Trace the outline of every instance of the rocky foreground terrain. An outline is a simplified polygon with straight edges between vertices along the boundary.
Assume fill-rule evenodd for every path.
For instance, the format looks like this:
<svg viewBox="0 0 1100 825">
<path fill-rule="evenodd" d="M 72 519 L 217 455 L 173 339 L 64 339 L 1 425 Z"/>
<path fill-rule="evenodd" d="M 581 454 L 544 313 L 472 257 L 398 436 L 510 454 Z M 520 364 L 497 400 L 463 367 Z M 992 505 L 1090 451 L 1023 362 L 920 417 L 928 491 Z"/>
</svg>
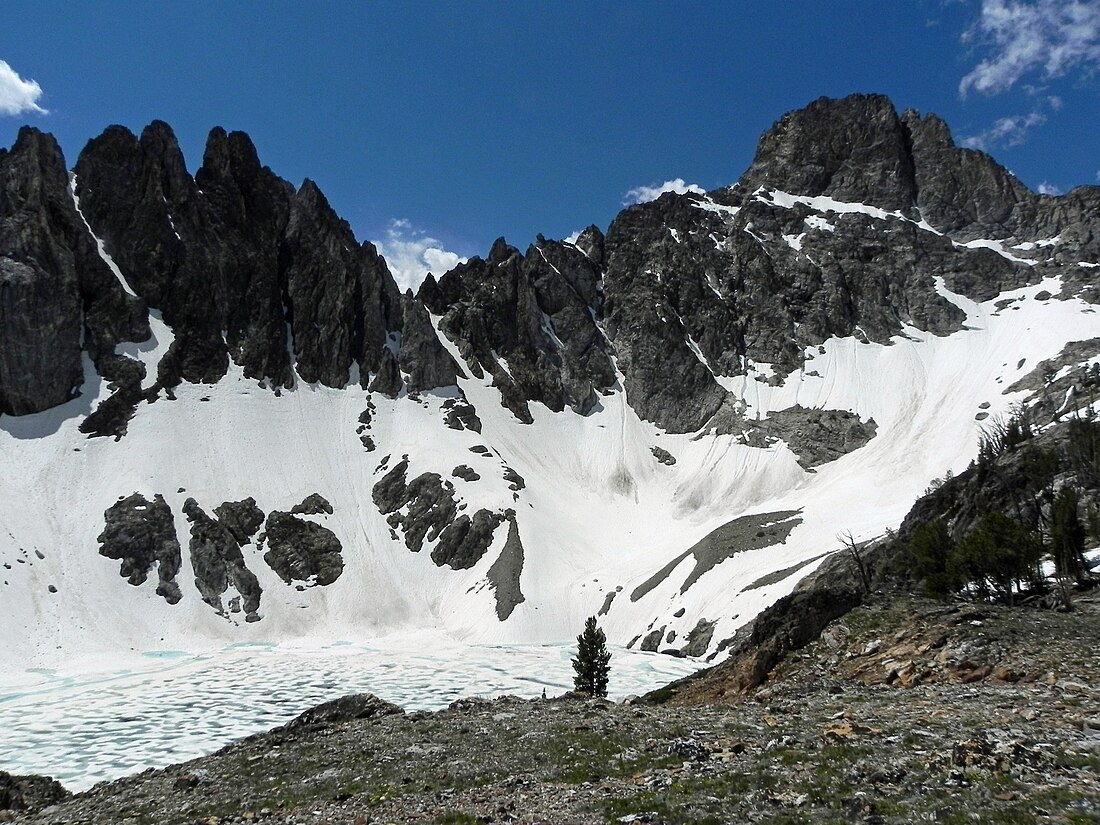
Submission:
<svg viewBox="0 0 1100 825">
<path fill-rule="evenodd" d="M 37 825 L 75 823 L 300 823 L 342 825 L 394 822 L 642 822 L 665 823 L 787 822 L 948 823 L 1099 822 L 1100 808 L 1100 593 L 1078 595 L 1071 613 L 960 602 L 940 603 L 905 594 L 880 594 L 828 625 L 817 640 L 784 658 L 763 684 L 744 692 L 682 686 L 621 703 L 579 698 L 463 700 L 438 713 L 409 713 L 370 696 L 351 697 L 313 709 L 285 727 L 235 743 L 208 757 L 108 783 L 37 812 L 6 811 L 0 820 Z"/>
</svg>

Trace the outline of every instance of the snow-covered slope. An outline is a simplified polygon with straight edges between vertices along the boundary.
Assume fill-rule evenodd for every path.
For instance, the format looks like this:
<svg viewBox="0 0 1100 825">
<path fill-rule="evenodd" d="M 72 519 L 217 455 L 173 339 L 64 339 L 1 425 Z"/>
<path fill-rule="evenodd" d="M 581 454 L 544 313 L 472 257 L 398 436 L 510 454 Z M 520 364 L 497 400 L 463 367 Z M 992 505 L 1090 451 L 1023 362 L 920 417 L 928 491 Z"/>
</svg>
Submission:
<svg viewBox="0 0 1100 825">
<path fill-rule="evenodd" d="M 911 328 L 887 345 L 834 338 L 778 387 L 744 376 L 735 391 L 758 416 L 795 405 L 847 410 L 878 423 L 877 435 L 863 448 L 807 473 L 781 441 L 761 449 L 740 443 L 737 434 L 669 434 L 638 418 L 621 389 L 601 398 L 599 410 L 587 416 L 533 406 L 534 425 L 521 424 L 501 404 L 497 390 L 474 378 L 459 383 L 482 419 L 482 434 L 445 427 L 441 407 L 448 393 L 421 393 L 419 400 L 374 398 L 373 452 L 365 451 L 356 430 L 369 393 L 304 385 L 276 396 L 234 370 L 216 385 L 182 384 L 174 401 L 162 399 L 139 410 L 123 440 L 88 439 L 77 428 L 105 388 L 90 368 L 80 398 L 44 413 L 0 420 L 0 525 L 5 665 L 25 668 L 110 650 L 194 649 L 237 641 L 368 638 L 418 627 L 438 627 L 471 642 L 562 640 L 615 593 L 603 623 L 614 640 L 625 643 L 652 627 L 685 637 L 700 618 L 716 622 L 715 643 L 787 591 L 815 560 L 839 547 L 838 532 L 868 539 L 897 524 L 913 500 L 934 477 L 961 469 L 974 457 L 980 426 L 977 413 L 1002 414 L 1019 396 L 1003 390 L 1068 342 L 1093 337 L 1100 328 L 1093 306 L 1078 300 L 1035 300 L 1040 292 L 1058 293 L 1059 284 L 1046 281 L 980 304 L 939 289 L 967 313 L 966 329 L 941 338 Z M 283 583 L 249 544 L 244 557 L 263 587 L 260 622 L 248 623 L 219 615 L 197 597 L 186 552 L 179 578 L 185 597 L 174 606 L 155 595 L 153 579 L 136 589 L 118 575 L 118 564 L 97 553 L 105 509 L 133 491 L 166 497 L 181 537 L 189 533 L 181 505 L 191 496 L 209 511 L 220 502 L 253 496 L 263 511 L 287 509 L 315 491 L 327 498 L 335 512 L 321 519 L 343 542 L 346 570 L 334 584 L 299 591 Z M 520 583 L 525 599 L 504 623 L 495 613 L 486 574 L 503 547 L 506 530 L 498 530 L 490 551 L 469 571 L 442 569 L 395 538 L 370 498 L 384 456 L 409 455 L 411 476 L 467 464 L 482 476 L 478 481 L 453 480 L 458 497 L 471 509 L 514 507 L 525 554 Z M 792 510 L 801 520 L 783 543 L 745 552 L 717 564 L 681 593 L 696 560 L 687 557 L 635 602 L 630 597 L 638 586 L 712 530 L 740 516 Z M 514 495 L 502 476 L 509 466 L 527 483 Z M 772 572 L 791 569 L 792 573 L 762 587 L 752 585 Z M 650 450 L 656 445 L 676 458 L 674 466 L 660 463 Z"/>
<path fill-rule="evenodd" d="M 0 259 L 0 411 L 0 447 L 0 666 L 91 668 L 104 653 L 215 649 L 232 643 L 368 641 L 426 630 L 468 643 L 561 642 L 596 613 L 614 643 L 697 655 L 721 653 L 723 641 L 840 546 L 840 533 L 865 541 L 894 528 L 932 479 L 963 469 L 976 453 L 981 425 L 1027 397 L 1013 385 L 1073 342 L 1100 338 L 1095 306 L 1100 198 L 1090 187 L 1056 200 L 1028 194 L 989 158 L 954 148 L 941 122 L 896 113 L 886 99 L 858 97 L 788 116 L 769 133 L 743 183 L 705 195 L 672 195 L 624 211 L 605 235 L 593 227 L 570 243 L 539 240 L 524 254 L 499 240 L 490 252 L 402 297 L 373 246 L 360 246 L 311 182 L 296 190 L 260 166 L 246 137 L 214 130 L 203 168 L 191 179 L 166 124 L 152 124 L 140 139 L 116 126 L 88 145 L 72 180 L 44 135 L 27 133 L 0 170 L 47 195 L 12 202 L 54 223 L 54 235 L 7 238 L 24 257 Z M 847 128 L 885 158 L 829 155 L 846 142 L 816 143 L 800 118 L 829 129 Z M 20 311 L 57 327 L 52 336 L 5 324 Z M 879 113 L 894 144 L 867 133 L 866 106 Z M 991 218 L 987 181 L 997 181 L 1001 209 Z M 962 169 L 943 183 L 930 162 Z M 73 299 L 53 312 L 49 290 Z M 51 271 L 42 249 L 65 251 Z M 76 397 L 66 381 L 83 370 Z"/>
</svg>

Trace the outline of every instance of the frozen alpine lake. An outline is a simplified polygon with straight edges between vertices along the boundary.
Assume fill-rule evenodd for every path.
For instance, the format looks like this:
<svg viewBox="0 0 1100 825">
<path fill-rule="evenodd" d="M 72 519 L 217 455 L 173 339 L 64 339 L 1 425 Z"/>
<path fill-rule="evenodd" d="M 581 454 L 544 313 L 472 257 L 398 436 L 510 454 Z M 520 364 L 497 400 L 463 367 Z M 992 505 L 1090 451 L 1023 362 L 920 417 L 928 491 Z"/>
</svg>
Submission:
<svg viewBox="0 0 1100 825">
<path fill-rule="evenodd" d="M 530 697 L 558 694 L 572 687 L 574 644 L 505 646 L 469 646 L 447 640 L 417 638 L 385 645 L 343 641 L 312 648 L 293 645 L 232 645 L 214 653 L 156 652 L 98 671 L 33 670 L 0 675 L 0 771 L 51 775 L 75 791 L 151 767 L 162 767 L 212 752 L 233 740 L 280 725 L 313 705 L 350 693 L 371 692 L 410 711 L 441 709 L 460 697 L 511 695 Z M 610 694 L 613 699 L 643 693 L 698 669 L 699 662 L 612 647 Z"/>
</svg>

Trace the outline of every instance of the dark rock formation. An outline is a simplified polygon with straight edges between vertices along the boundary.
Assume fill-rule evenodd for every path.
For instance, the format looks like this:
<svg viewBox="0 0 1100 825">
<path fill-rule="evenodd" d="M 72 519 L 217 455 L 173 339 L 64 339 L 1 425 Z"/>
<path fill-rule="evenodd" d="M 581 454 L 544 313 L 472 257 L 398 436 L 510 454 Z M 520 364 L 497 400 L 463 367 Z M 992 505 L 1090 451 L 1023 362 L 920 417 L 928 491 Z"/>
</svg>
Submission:
<svg viewBox="0 0 1100 825">
<path fill-rule="evenodd" d="M 449 428 L 457 430 L 469 430 L 480 434 L 482 425 L 474 407 L 464 397 L 448 399 L 441 407 L 445 411 L 444 422 Z"/>
<path fill-rule="evenodd" d="M 710 645 L 716 622 L 700 618 L 694 628 L 688 634 L 685 645 L 679 651 L 680 655 L 690 657 L 697 657 L 705 655 Z"/>
<path fill-rule="evenodd" d="M 517 606 L 525 601 L 520 584 L 524 561 L 524 551 L 514 511 L 508 511 L 506 515 L 509 523 L 507 539 L 500 555 L 487 572 L 487 577 L 494 590 L 498 620 L 503 621 L 507 620 Z"/>
<path fill-rule="evenodd" d="M 307 585 L 328 585 L 337 580 L 343 572 L 344 566 L 341 543 L 334 533 L 327 528 L 285 512 L 273 511 L 268 517 L 264 533 L 259 541 L 268 548 L 263 560 L 287 583 L 301 582 Z"/>
<path fill-rule="evenodd" d="M 463 464 L 455 467 L 452 471 L 452 476 L 470 482 L 480 480 L 481 476 L 468 465 Z"/>
<path fill-rule="evenodd" d="M 800 465 L 806 470 L 834 460 L 867 444 L 877 431 L 877 425 L 872 418 L 865 423 L 856 415 L 848 411 L 811 409 L 797 405 L 769 414 L 767 419 L 753 423 L 748 442 L 754 446 L 765 446 L 769 440 L 782 439 L 797 457 Z"/>
<path fill-rule="evenodd" d="M 176 534 L 171 508 L 158 493 L 150 503 L 141 493 L 135 493 L 118 501 L 105 511 L 105 528 L 97 539 L 100 544 L 100 554 L 108 558 L 121 561 L 120 574 L 137 587 L 146 581 L 150 570 L 156 565 L 158 578 L 157 593 L 172 605 L 180 601 L 181 595 L 176 579 L 181 565 L 181 549 Z"/>
<path fill-rule="evenodd" d="M 404 710 L 371 694 L 364 693 L 347 695 L 331 701 L 323 703 L 305 711 L 293 720 L 281 727 L 289 730 L 307 727 L 319 728 L 332 727 L 348 721 L 370 719 L 393 715 L 404 715 Z"/>
<path fill-rule="evenodd" d="M 161 384 L 168 388 L 181 381 L 215 381 L 224 374 L 231 354 L 249 377 L 264 379 L 273 387 L 293 385 L 291 350 L 303 380 L 341 387 L 347 383 L 353 362 L 358 364 L 363 382 L 381 369 L 388 334 L 401 328 L 401 309 L 396 285 L 373 245 L 356 242 L 347 224 L 335 215 L 317 186 L 307 179 L 299 191 L 260 165 L 254 146 L 244 133 L 212 130 L 201 167 L 192 180 L 186 169 L 174 135 L 166 124 L 154 122 L 137 137 L 123 127 L 111 127 L 87 145 L 77 164 L 77 189 L 84 215 L 136 292 L 162 313 L 177 338 L 157 370 Z"/>
<path fill-rule="evenodd" d="M 631 601 L 637 601 L 667 579 L 683 560 L 690 556 L 695 558 L 695 566 L 680 588 L 680 594 L 684 593 L 703 575 L 717 565 L 738 553 L 753 550 L 757 550 L 784 542 L 791 532 L 801 521 L 797 511 L 779 511 L 771 513 L 754 514 L 737 518 L 714 530 L 686 551 L 678 556 L 633 590 L 630 597 Z"/>
<path fill-rule="evenodd" d="M 0 811 L 34 812 L 64 801 L 72 796 L 60 783 L 50 777 L 33 775 L 14 775 L 0 770 Z"/>
<path fill-rule="evenodd" d="M 372 493 L 373 499 L 381 514 L 388 516 L 387 523 L 393 528 L 402 530 L 406 546 L 415 553 L 422 549 L 424 541 L 434 542 L 454 521 L 458 513 L 457 503 L 449 481 L 446 487 L 438 473 L 424 473 L 407 483 L 408 460 L 406 456 L 375 484 Z"/>
<path fill-rule="evenodd" d="M 21 415 L 40 411 L 69 400 L 77 393 L 83 379 L 82 346 L 99 365 L 119 340 L 148 338 L 144 305 L 127 295 L 102 260 L 73 203 L 64 159 L 54 137 L 24 126 L 10 152 L 0 151 L 0 414 Z"/>
<path fill-rule="evenodd" d="M 428 280 L 417 295 L 432 312 L 441 316 L 440 328 L 457 347 L 474 376 L 490 373 L 494 385 L 501 391 L 503 402 L 520 420 L 531 423 L 528 401 L 539 401 L 556 412 L 568 405 L 584 414 L 595 405 L 595 390 L 613 386 L 615 381 L 608 344 L 594 321 L 602 302 L 598 286 L 601 273 L 595 263 L 577 247 L 540 238 L 523 256 L 501 238 L 494 244 L 487 260 L 476 257 L 443 276 L 438 283 Z"/>
<path fill-rule="evenodd" d="M 448 566 L 455 570 L 472 568 L 483 556 L 492 541 L 494 532 L 505 519 L 502 514 L 480 508 L 472 517 L 464 514 L 459 516 L 441 532 L 438 542 L 431 553 L 432 561 L 439 566 Z"/>
<path fill-rule="evenodd" d="M 676 460 L 674 456 L 666 450 L 657 446 L 653 446 L 651 449 L 651 453 L 658 462 L 667 466 L 673 466 L 676 464 Z"/>
<path fill-rule="evenodd" d="M 300 504 L 294 506 L 291 510 L 291 514 L 319 515 L 320 514 L 332 514 L 333 510 L 332 505 L 322 496 L 318 493 L 312 493 L 305 498 Z"/>
<path fill-rule="evenodd" d="M 250 497 L 240 501 L 226 501 L 214 509 L 218 522 L 232 534 L 238 545 L 242 546 L 250 542 L 264 522 L 264 513 L 256 504 L 254 498 Z"/>
<path fill-rule="evenodd" d="M 233 532 L 225 525 L 207 515 L 193 498 L 188 498 L 184 505 L 184 512 L 191 524 L 190 555 L 195 575 L 195 584 L 205 602 L 221 614 L 243 611 L 247 622 L 260 620 L 258 612 L 262 590 L 255 576 L 247 567 L 237 540 Z M 221 599 L 231 584 L 240 595 L 243 605 L 233 598 L 227 610 Z"/>
<path fill-rule="evenodd" d="M 79 213 L 69 192 L 64 162 L 52 137 L 25 128 L 11 151 L 0 154 L 0 413 L 25 414 L 65 402 L 82 382 L 82 346 L 113 393 L 81 426 L 88 434 L 122 436 L 137 405 L 182 381 L 218 381 L 233 358 L 248 376 L 276 389 L 293 385 L 295 366 L 303 380 L 342 388 L 352 377 L 389 398 L 452 386 L 466 374 L 490 379 L 519 421 L 532 422 L 531 402 L 587 414 L 618 384 L 617 365 L 632 407 L 644 418 L 672 431 L 742 431 L 741 406 L 715 378 L 748 374 L 753 363 L 772 365 L 776 382 L 805 364 L 808 351 L 835 335 L 884 344 L 911 325 L 941 335 L 960 329 L 964 313 L 937 291 L 937 282 L 978 301 L 1054 273 L 1063 280 L 1063 293 L 1100 301 L 1092 270 L 1077 264 L 1100 261 L 1100 187 L 1080 187 L 1061 198 L 1033 194 L 986 154 L 956 147 L 947 126 L 934 115 L 902 114 L 881 95 L 855 95 L 839 100 L 821 99 L 783 117 L 761 138 L 752 164 L 738 184 L 703 195 L 672 195 L 622 211 L 605 235 L 591 226 L 572 243 L 539 239 L 523 253 L 505 242 L 402 297 L 375 247 L 358 243 L 311 180 L 296 189 L 262 165 L 246 134 L 213 129 L 200 168 L 192 179 L 168 125 L 154 121 L 139 136 L 115 125 L 87 144 L 76 165 Z M 115 354 L 116 343 L 148 339 L 146 304 L 160 311 L 175 340 L 151 376 L 133 359 Z M 480 420 L 463 399 L 445 401 L 446 426 L 480 431 Z M 100 238 L 137 296 L 130 296 L 101 259 L 89 228 Z M 1002 240 L 1010 254 L 962 245 L 978 238 Z M 375 439 L 360 432 L 367 450 Z"/>
</svg>

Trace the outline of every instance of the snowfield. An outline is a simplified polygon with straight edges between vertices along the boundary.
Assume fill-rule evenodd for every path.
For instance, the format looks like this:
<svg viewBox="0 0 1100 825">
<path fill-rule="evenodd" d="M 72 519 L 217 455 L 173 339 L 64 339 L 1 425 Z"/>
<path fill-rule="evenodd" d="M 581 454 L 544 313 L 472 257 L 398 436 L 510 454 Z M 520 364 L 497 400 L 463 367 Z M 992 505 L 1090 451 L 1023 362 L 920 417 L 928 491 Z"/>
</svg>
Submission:
<svg viewBox="0 0 1100 825">
<path fill-rule="evenodd" d="M 721 379 L 744 402 L 750 419 L 795 405 L 849 410 L 878 424 L 878 433 L 865 447 L 807 473 L 781 441 L 764 449 L 742 445 L 736 435 L 671 435 L 638 418 L 621 389 L 604 397 L 588 417 L 532 406 L 536 423 L 527 426 L 512 418 L 487 380 L 462 380 L 462 389 L 484 423 L 482 434 L 444 427 L 441 406 L 453 390 L 394 400 L 376 396 L 371 434 L 378 448 L 368 453 L 355 432 L 369 395 L 353 385 L 343 391 L 305 384 L 277 396 L 234 371 L 215 386 L 186 384 L 138 410 L 125 439 L 87 439 L 76 427 L 106 390 L 89 366 L 80 398 L 39 415 L 0 419 L 3 494 L 0 498 L 0 584 L 5 678 L 30 667 L 97 667 L 103 656 L 166 650 L 209 651 L 229 644 L 298 641 L 322 646 L 338 639 L 373 640 L 412 630 L 431 630 L 470 644 L 546 643 L 567 639 L 617 591 L 602 622 L 613 642 L 625 644 L 652 626 L 684 636 L 701 617 L 715 622 L 714 645 L 791 588 L 808 567 L 780 582 L 746 591 L 755 580 L 838 548 L 838 532 L 866 540 L 896 525 L 932 478 L 964 469 L 976 452 L 979 404 L 995 417 L 1018 399 L 1004 389 L 1072 341 L 1095 336 L 1100 329 L 1093 308 L 1080 300 L 1035 300 L 1041 290 L 1058 294 L 1059 282 L 1052 279 L 1003 295 L 1016 301 L 1002 311 L 937 288 L 967 313 L 966 329 L 942 338 L 911 328 L 886 346 L 837 338 L 809 351 L 805 369 L 775 387 L 751 374 Z M 181 510 L 191 496 L 208 512 L 222 501 L 254 496 L 263 511 L 287 510 L 314 491 L 329 499 L 335 513 L 319 518 L 343 542 L 345 571 L 333 585 L 298 590 L 283 583 L 249 544 L 244 557 L 262 585 L 261 621 L 248 624 L 218 615 L 198 598 L 186 546 L 189 526 Z M 392 532 L 370 498 L 372 486 L 404 454 L 410 458 L 408 477 L 468 464 L 483 477 L 477 481 L 452 480 L 468 510 L 514 508 L 525 553 L 520 585 L 525 598 L 506 622 L 498 621 L 486 575 L 505 540 L 504 528 L 476 567 L 462 572 L 434 566 L 426 550 L 412 554 Z M 134 492 L 165 495 L 184 546 L 180 604 L 170 605 L 154 594 L 155 578 L 135 588 L 118 575 L 118 564 L 97 554 L 105 509 Z M 802 521 L 782 545 L 744 552 L 721 563 L 681 595 L 690 559 L 636 603 L 628 597 L 635 587 L 711 531 L 738 516 L 799 509 Z M 172 337 L 157 320 L 154 346 L 139 353 L 154 363 Z M 520 473 L 527 487 L 514 495 L 502 475 L 506 467 Z M 657 445 L 677 458 L 674 467 L 659 463 L 650 450 Z M 482 443 L 491 449 L 485 456 L 469 451 Z"/>
</svg>

